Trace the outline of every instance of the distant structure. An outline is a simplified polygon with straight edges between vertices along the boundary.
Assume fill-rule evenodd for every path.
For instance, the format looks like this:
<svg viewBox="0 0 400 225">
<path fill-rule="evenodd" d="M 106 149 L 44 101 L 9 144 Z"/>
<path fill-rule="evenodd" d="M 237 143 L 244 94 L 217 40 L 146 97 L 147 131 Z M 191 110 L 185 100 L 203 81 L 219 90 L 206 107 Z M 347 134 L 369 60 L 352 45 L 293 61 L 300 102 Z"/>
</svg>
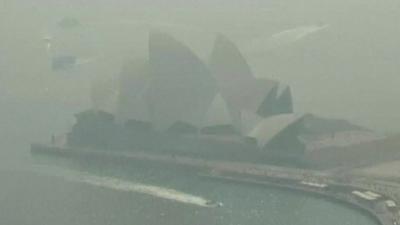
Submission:
<svg viewBox="0 0 400 225">
<path fill-rule="evenodd" d="M 149 39 L 149 62 L 151 81 L 146 97 L 148 102 L 151 119 L 155 126 L 160 129 L 166 129 L 178 121 L 191 124 L 198 127 L 202 126 L 205 114 L 216 94 L 217 90 L 216 82 L 207 66 L 186 46 L 165 33 L 155 32 L 151 32 Z"/>
<path fill-rule="evenodd" d="M 151 121 L 157 129 L 165 130 L 177 122 L 186 123 L 198 127 L 224 125 L 226 121 L 216 124 L 215 114 L 224 114 L 225 120 L 229 120 L 232 128 L 243 134 L 251 130 L 259 119 L 283 113 L 293 113 L 291 92 L 289 87 L 285 87 L 282 92 L 278 93 L 279 83 L 271 80 L 255 78 L 248 64 L 234 44 L 221 35 L 217 37 L 210 60 L 209 67 L 203 62 L 186 46 L 165 33 L 153 32 L 149 34 L 149 57 L 148 61 L 135 62 L 125 65 L 121 74 L 121 82 L 119 103 L 117 114 L 122 119 L 133 119 Z"/>
<path fill-rule="evenodd" d="M 240 134 L 241 124 L 240 125 L 241 119 L 239 114 L 235 114 L 236 111 L 232 109 L 232 108 L 225 100 L 221 95 L 222 94 L 217 94 L 208 109 L 205 119 L 205 123 L 203 124 L 202 133 L 209 134 Z"/>
<path fill-rule="evenodd" d="M 123 66 L 122 70 L 120 74 L 119 89 L 119 96 L 117 104 L 116 112 L 117 120 L 123 122 L 128 120 L 149 121 L 151 120 L 149 113 L 149 104 L 146 100 L 146 96 L 150 85 L 151 79 L 149 64 L 147 60 L 143 59 L 141 60 L 131 61 Z"/>
<path fill-rule="evenodd" d="M 292 97 L 290 87 L 286 86 L 282 92 L 283 93 L 278 93 L 278 86 L 275 86 L 268 94 L 260 105 L 257 110 L 257 114 L 265 118 L 270 116 L 287 113 L 293 113 L 293 108 Z"/>
<path fill-rule="evenodd" d="M 333 149 L 347 146 L 356 145 L 361 143 L 370 142 L 383 138 L 383 136 L 362 127 L 350 123 L 344 120 L 329 119 L 318 117 L 312 114 L 282 114 L 267 118 L 261 121 L 249 135 L 257 140 L 259 147 L 277 155 L 288 157 L 297 158 L 318 151 L 325 149 Z"/>
<path fill-rule="evenodd" d="M 203 62 L 186 46 L 167 34 L 153 31 L 149 36 L 149 58 L 126 63 L 121 70 L 117 104 L 113 114 L 94 109 L 76 115 L 77 122 L 68 136 L 68 145 L 86 147 L 91 145 L 118 148 L 135 148 L 156 150 L 160 148 L 179 151 L 189 151 L 193 154 L 206 156 L 211 155 L 227 156 L 225 151 L 231 151 L 233 157 L 251 157 L 255 160 L 261 160 L 258 154 L 264 153 L 279 159 L 294 161 L 302 161 L 306 155 L 327 148 L 341 147 L 379 139 L 378 135 L 364 128 L 351 124 L 346 121 L 321 118 L 310 114 L 294 114 L 291 88 L 272 80 L 256 78 L 236 46 L 225 37 L 218 35 L 208 65 Z"/>
<path fill-rule="evenodd" d="M 224 36 L 218 35 L 214 45 L 209 64 L 212 73 L 218 82 L 219 89 L 221 94 L 237 113 L 241 114 L 244 111 L 256 114 L 261 117 L 265 118 L 283 113 L 293 113 L 292 98 L 290 88 L 286 87 L 282 93 L 278 93 L 279 83 L 271 80 L 258 78 L 254 77 L 252 70 L 236 46 Z M 240 122 L 245 123 L 245 121 Z"/>
<path fill-rule="evenodd" d="M 305 143 L 301 142 L 300 136 L 303 126 L 304 115 L 286 114 L 283 114 L 271 117 L 262 120 L 248 136 L 255 138 L 260 148 L 264 150 L 267 150 L 276 155 L 295 158 L 303 156 L 305 151 Z"/>
</svg>

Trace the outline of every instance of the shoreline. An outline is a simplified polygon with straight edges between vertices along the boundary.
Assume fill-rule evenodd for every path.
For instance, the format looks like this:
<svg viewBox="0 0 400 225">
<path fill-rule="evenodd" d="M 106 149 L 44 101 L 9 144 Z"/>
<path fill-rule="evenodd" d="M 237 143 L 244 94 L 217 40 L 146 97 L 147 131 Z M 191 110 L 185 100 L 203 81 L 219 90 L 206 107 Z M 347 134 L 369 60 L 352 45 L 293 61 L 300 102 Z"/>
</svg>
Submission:
<svg viewBox="0 0 400 225">
<path fill-rule="evenodd" d="M 398 206 L 392 209 L 380 206 L 389 200 L 391 200 L 388 193 L 374 192 L 380 196 L 379 200 L 363 199 L 354 195 L 353 191 L 372 191 L 361 187 L 355 186 L 340 182 L 338 183 L 334 176 L 318 171 L 297 169 L 280 167 L 261 164 L 256 164 L 241 162 L 219 161 L 201 159 L 178 156 L 162 155 L 161 153 L 156 155 L 138 151 L 126 152 L 114 152 L 99 150 L 67 148 L 63 147 L 34 144 L 31 147 L 31 154 L 41 154 L 59 157 L 76 158 L 88 160 L 103 160 L 130 164 L 136 161 L 148 161 L 158 163 L 194 168 L 200 170 L 200 176 L 232 182 L 236 182 L 274 187 L 309 194 L 347 205 L 368 214 L 377 222 L 382 225 L 389 225 L 398 224 Z M 309 180 L 314 181 L 309 184 Z M 319 186 L 316 184 L 324 184 Z"/>
<path fill-rule="evenodd" d="M 204 177 L 212 179 L 216 179 L 234 183 L 240 183 L 250 185 L 259 185 L 263 187 L 275 188 L 279 190 L 284 190 L 290 192 L 301 193 L 299 194 L 311 196 L 315 198 L 323 199 L 327 201 L 336 203 L 353 210 L 355 210 L 367 216 L 378 224 L 384 225 L 389 224 L 393 223 L 387 223 L 385 219 L 378 216 L 371 210 L 367 208 L 360 204 L 354 202 L 350 202 L 341 198 L 337 197 L 333 195 L 325 194 L 318 192 L 314 190 L 308 190 L 296 187 L 297 186 L 283 185 L 278 184 L 271 182 L 260 182 L 248 180 L 244 180 L 236 178 L 231 177 L 207 175 L 201 175 Z"/>
</svg>

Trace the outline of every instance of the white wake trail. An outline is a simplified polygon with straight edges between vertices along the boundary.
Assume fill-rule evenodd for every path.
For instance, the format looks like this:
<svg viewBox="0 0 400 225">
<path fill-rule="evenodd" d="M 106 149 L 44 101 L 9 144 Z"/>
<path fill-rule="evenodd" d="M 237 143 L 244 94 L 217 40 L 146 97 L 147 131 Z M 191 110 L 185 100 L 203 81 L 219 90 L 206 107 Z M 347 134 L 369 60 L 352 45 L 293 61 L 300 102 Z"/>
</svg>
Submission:
<svg viewBox="0 0 400 225">
<path fill-rule="evenodd" d="M 209 200 L 202 197 L 186 193 L 173 189 L 163 187 L 159 186 L 149 185 L 141 183 L 111 177 L 92 175 L 87 173 L 83 173 L 77 172 L 70 170 L 66 170 L 52 167 L 48 168 L 47 166 L 42 166 L 38 167 L 35 167 L 35 171 L 49 175 L 60 177 L 64 179 L 72 182 L 76 182 L 83 183 L 95 186 L 114 190 L 118 191 L 139 193 L 149 195 L 155 197 L 169 200 L 186 204 L 189 204 L 201 207 L 213 207 L 222 206 L 222 203 Z"/>
</svg>

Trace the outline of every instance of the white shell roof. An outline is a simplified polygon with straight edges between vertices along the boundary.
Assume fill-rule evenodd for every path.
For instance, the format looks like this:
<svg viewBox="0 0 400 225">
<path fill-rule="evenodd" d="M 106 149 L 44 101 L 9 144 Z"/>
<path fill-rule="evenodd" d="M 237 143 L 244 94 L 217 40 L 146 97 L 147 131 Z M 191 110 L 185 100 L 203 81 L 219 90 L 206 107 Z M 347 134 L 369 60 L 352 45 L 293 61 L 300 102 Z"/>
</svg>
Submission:
<svg viewBox="0 0 400 225">
<path fill-rule="evenodd" d="M 297 121 L 298 121 L 304 117 L 304 115 L 300 114 L 301 115 L 293 114 L 281 114 L 279 115 L 278 115 L 263 119 L 250 133 L 248 136 L 256 139 L 260 147 L 264 146 L 277 135 L 284 130 Z"/>
<path fill-rule="evenodd" d="M 213 100 L 216 93 L 216 81 L 212 76 L 208 68 L 190 49 L 167 34 L 156 32 L 150 33 L 149 44 L 149 59 L 150 71 L 152 79 L 147 94 L 147 98 L 150 108 L 150 115 L 155 126 L 160 129 L 166 129 L 177 121 L 186 122 L 198 127 L 202 125 L 204 118 L 209 106 Z"/>
<path fill-rule="evenodd" d="M 209 108 L 206 114 L 206 119 L 204 125 L 205 126 L 211 126 L 220 125 L 233 124 L 234 120 L 233 119 L 229 108 L 226 102 L 221 95 L 222 94 L 217 94 L 214 99 Z"/>
<path fill-rule="evenodd" d="M 209 64 L 211 72 L 216 79 L 222 95 L 232 107 L 238 110 L 246 110 L 255 113 L 269 93 L 274 87 L 278 85 L 278 82 L 272 80 L 260 78 L 255 78 L 251 69 L 237 47 L 232 42 L 222 35 L 219 35 L 216 40 L 214 46 L 213 51 L 211 55 Z"/>
</svg>

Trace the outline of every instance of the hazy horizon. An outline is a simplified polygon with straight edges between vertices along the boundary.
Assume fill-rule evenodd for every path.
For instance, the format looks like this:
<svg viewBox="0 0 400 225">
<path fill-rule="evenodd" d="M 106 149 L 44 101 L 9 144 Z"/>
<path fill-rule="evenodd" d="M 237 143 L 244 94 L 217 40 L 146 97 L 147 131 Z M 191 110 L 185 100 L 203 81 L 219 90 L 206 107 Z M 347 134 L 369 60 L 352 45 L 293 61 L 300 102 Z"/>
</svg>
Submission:
<svg viewBox="0 0 400 225">
<path fill-rule="evenodd" d="M 90 105 L 90 88 L 93 83 L 106 78 L 118 76 L 122 64 L 127 60 L 146 57 L 148 31 L 154 29 L 166 31 L 192 48 L 204 61 L 208 59 L 216 33 L 224 34 L 236 43 L 252 67 L 256 76 L 270 78 L 292 86 L 296 113 L 309 112 L 328 117 L 348 119 L 354 122 L 382 132 L 396 133 L 400 132 L 400 125 L 392 122 L 400 119 L 400 107 L 396 104 L 400 91 L 397 87 L 400 82 L 398 73 L 400 54 L 398 43 L 400 30 L 395 23 L 400 17 L 396 12 L 400 5 L 397 1 L 376 2 L 371 0 L 365 1 L 318 1 L 310 0 L 305 3 L 299 3 L 295 1 L 253 1 L 249 3 L 242 1 L 203 1 L 199 3 L 192 1 L 151 1 L 113 1 L 113 5 L 106 1 L 97 1 L 91 4 L 80 1 L 10 1 L 2 0 L 1 4 L 0 27 L 0 92 L 3 96 L 1 101 L 11 103 L 15 101 L 55 103 L 84 108 Z M 78 18 L 82 25 L 81 30 L 87 34 L 88 41 L 95 43 L 93 56 L 99 57 L 95 63 L 89 64 L 75 73 L 65 74 L 54 73 L 50 68 L 43 38 L 49 34 L 54 34 L 55 24 L 64 17 Z"/>
</svg>

